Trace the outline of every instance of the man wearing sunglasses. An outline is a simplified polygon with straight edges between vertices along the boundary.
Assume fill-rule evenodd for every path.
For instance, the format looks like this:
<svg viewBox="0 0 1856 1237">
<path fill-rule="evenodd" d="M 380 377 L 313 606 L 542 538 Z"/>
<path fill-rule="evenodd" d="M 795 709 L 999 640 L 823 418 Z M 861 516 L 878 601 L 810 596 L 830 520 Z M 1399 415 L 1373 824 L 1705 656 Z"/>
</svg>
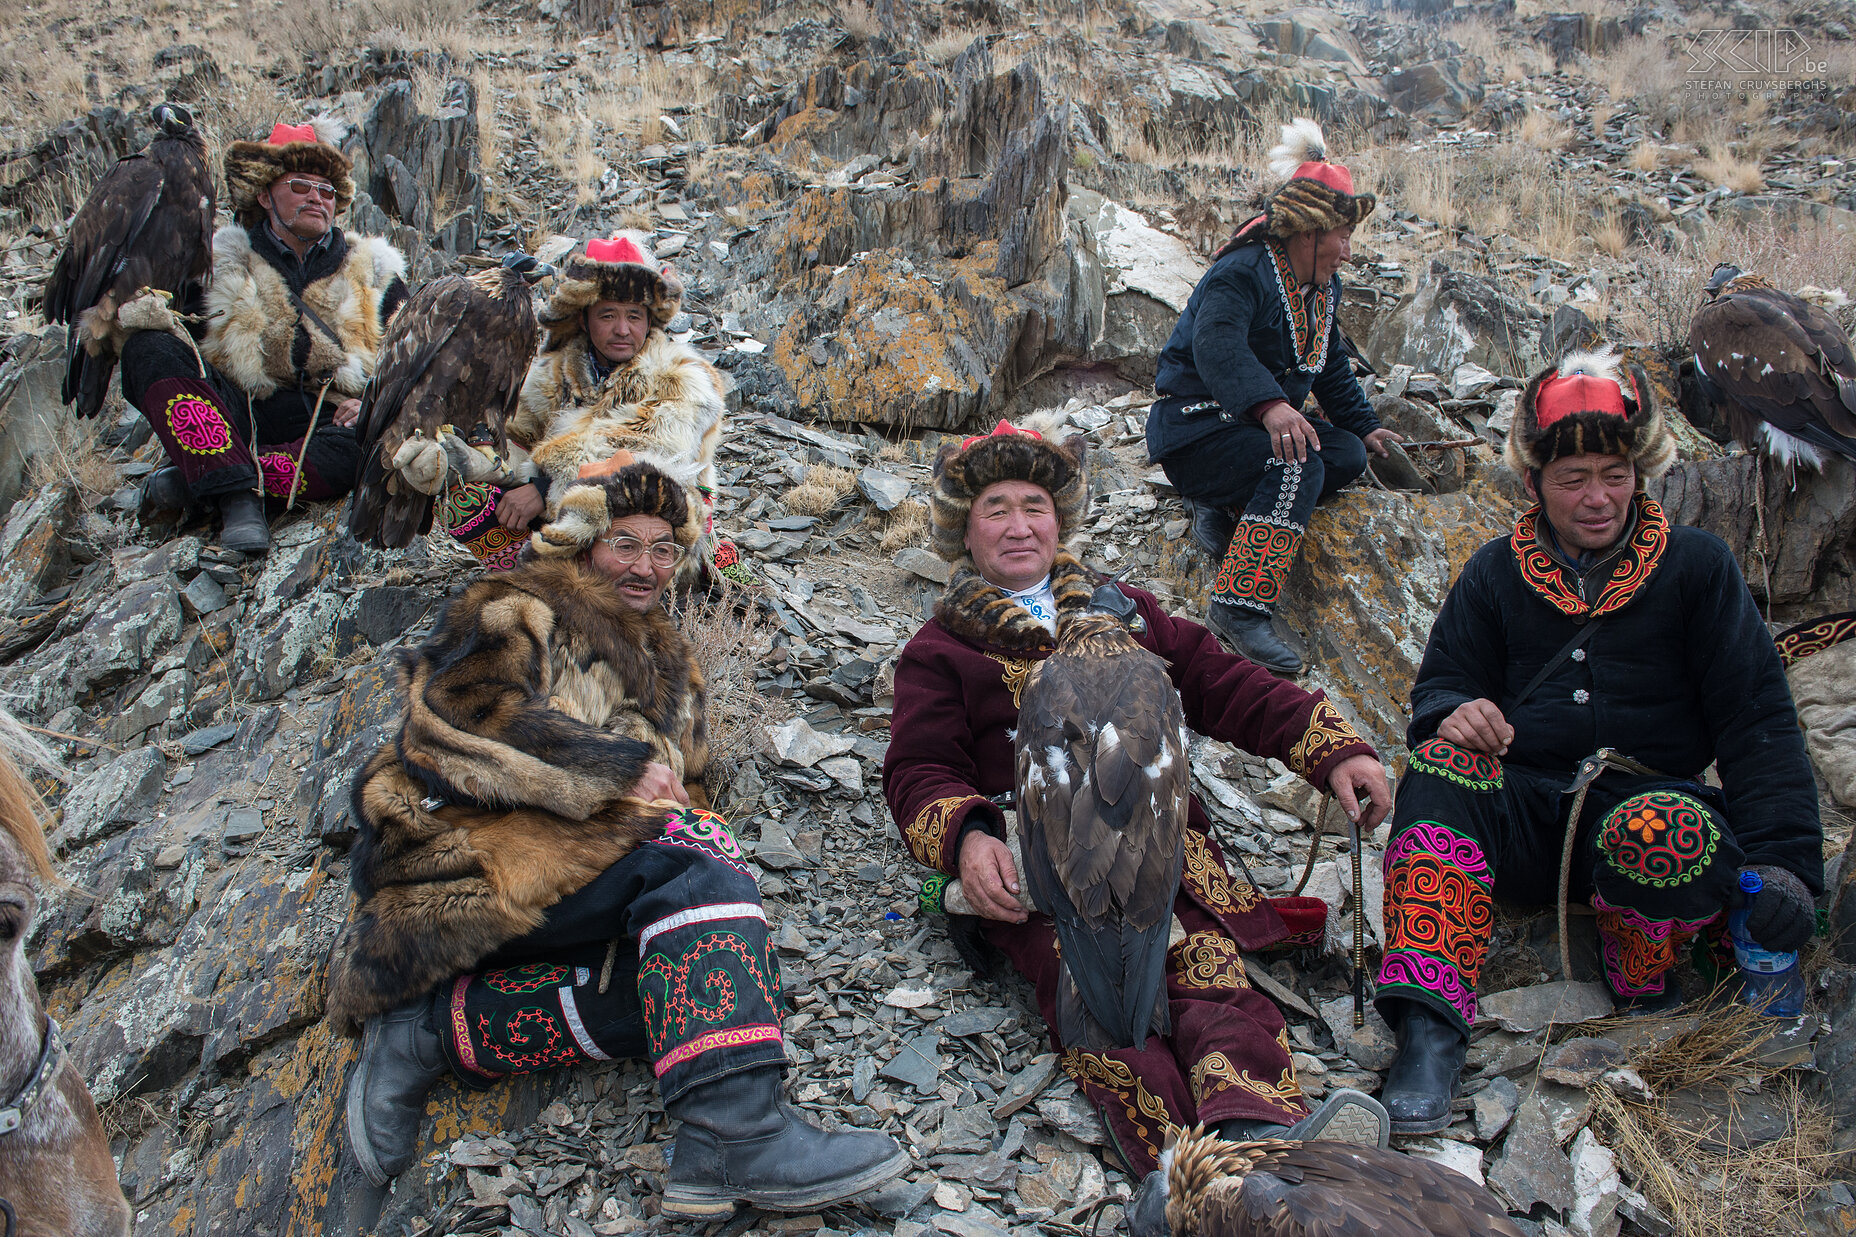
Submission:
<svg viewBox="0 0 1856 1237">
<path fill-rule="evenodd" d="M 725 1218 L 740 1201 L 775 1210 L 814 1210 L 867 1190 L 908 1167 L 909 1157 L 885 1135 L 816 1128 L 784 1104 L 780 982 L 756 879 L 722 817 L 708 811 L 703 683 L 688 646 L 661 604 L 677 565 L 697 542 L 705 520 L 697 497 L 650 464 L 634 463 L 566 487 L 562 505 L 600 526 L 588 549 L 550 523 L 534 538 L 538 559 L 482 579 L 451 602 L 429 640 L 401 663 L 409 703 L 402 730 L 367 763 L 353 794 L 362 829 L 351 868 L 360 903 L 330 965 L 328 1015 L 341 1030 L 364 1023 L 363 1046 L 346 1094 L 349 1142 L 360 1168 L 378 1185 L 410 1166 L 419 1147 L 428 1091 L 448 1074 L 478 1090 L 506 1075 L 638 1056 L 651 1059 L 667 1114 L 680 1121 L 662 1211 L 685 1222 Z"/>
<path fill-rule="evenodd" d="M 225 157 L 225 176 L 234 222 L 214 234 L 211 288 L 190 290 L 180 306 L 205 323 L 196 333 L 199 356 L 175 332 L 141 331 L 123 349 L 121 375 L 123 394 L 146 417 L 172 462 L 145 482 L 141 513 L 145 523 L 170 519 L 190 509 L 218 508 L 223 520 L 220 544 L 243 553 L 264 553 L 270 545 L 266 503 L 336 498 L 353 488 L 360 452 L 353 428 L 385 324 L 406 296 L 406 258 L 384 238 L 348 236 L 334 222 L 354 197 L 350 160 L 313 125 L 277 125 L 265 142 L 231 142 Z"/>
</svg>

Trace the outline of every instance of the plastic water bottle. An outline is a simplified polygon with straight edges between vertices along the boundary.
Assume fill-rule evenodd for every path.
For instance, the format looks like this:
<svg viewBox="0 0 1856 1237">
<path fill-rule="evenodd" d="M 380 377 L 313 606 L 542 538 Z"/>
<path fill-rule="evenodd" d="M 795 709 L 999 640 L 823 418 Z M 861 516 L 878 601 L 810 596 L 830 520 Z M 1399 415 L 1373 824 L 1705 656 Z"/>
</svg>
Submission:
<svg viewBox="0 0 1856 1237">
<path fill-rule="evenodd" d="M 1728 928 L 1736 960 L 1742 979 L 1742 997 L 1746 1004 L 1773 1017 L 1798 1017 L 1803 1011 L 1804 981 L 1796 952 L 1781 952 L 1764 949 L 1747 932 L 1746 921 L 1756 898 L 1763 888 L 1763 881 L 1756 872 L 1746 871 L 1739 874 L 1739 883 L 1745 897 L 1743 906 L 1728 917 Z"/>
</svg>

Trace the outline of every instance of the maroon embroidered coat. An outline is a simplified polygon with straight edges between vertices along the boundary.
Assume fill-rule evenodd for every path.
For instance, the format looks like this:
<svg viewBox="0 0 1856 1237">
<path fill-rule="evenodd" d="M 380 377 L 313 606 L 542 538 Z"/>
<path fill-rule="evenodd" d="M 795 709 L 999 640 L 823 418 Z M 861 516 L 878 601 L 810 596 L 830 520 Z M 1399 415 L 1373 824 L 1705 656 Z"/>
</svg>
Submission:
<svg viewBox="0 0 1856 1237">
<path fill-rule="evenodd" d="M 1273 905 L 1247 882 L 1231 879 L 1196 798 L 1190 806 L 1184 877 L 1173 911 L 1183 935 L 1167 952 L 1167 991 L 1173 1031 L 1140 1048 L 1090 1052 L 1057 1044 L 1065 1070 L 1100 1112 L 1124 1161 L 1139 1174 L 1154 1168 L 1169 1127 L 1239 1118 L 1290 1124 L 1305 1111 L 1290 1062 L 1286 1028 L 1277 1007 L 1248 985 L 1240 951 L 1276 944 L 1296 930 L 1320 931 L 1326 908 L 1311 898 Z M 965 566 L 958 568 L 932 618 L 908 643 L 897 669 L 891 743 L 884 767 L 884 789 L 902 835 L 919 863 L 955 875 L 962 825 L 975 808 L 1014 788 L 1013 729 L 1026 676 L 1054 647 L 1054 638 L 1027 612 Z M 1276 757 L 1316 782 L 1324 782 L 1336 761 L 1371 752 L 1320 693 L 1309 694 L 1226 652 L 1203 626 L 1168 616 L 1150 593 L 1124 586 L 1148 625 L 1138 642 L 1167 661 L 1191 727 L 1259 754 Z M 1034 985 L 1041 1014 L 1052 1022 L 1058 971 L 1055 937 L 1048 917 L 1035 915 L 1022 925 L 986 920 L 986 935 Z M 1072 557 L 1059 553 L 1051 583 L 1060 614 L 1086 605 L 1097 579 Z"/>
</svg>

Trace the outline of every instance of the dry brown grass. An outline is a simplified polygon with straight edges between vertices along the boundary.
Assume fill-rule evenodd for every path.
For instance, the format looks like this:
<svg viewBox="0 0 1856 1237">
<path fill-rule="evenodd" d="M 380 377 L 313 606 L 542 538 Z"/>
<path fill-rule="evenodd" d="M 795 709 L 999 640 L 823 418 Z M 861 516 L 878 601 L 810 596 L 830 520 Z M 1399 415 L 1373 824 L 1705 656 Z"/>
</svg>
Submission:
<svg viewBox="0 0 1856 1237">
<path fill-rule="evenodd" d="M 772 613 L 758 606 L 736 604 L 742 595 L 735 586 L 728 585 L 716 596 L 689 596 L 671 608 L 704 679 L 708 707 L 709 783 L 712 794 L 722 789 L 739 765 L 766 748 L 765 730 L 792 717 L 792 705 L 782 697 L 762 695 L 755 690 L 757 666 L 770 650 L 778 630 Z"/>
<path fill-rule="evenodd" d="M 878 547 L 884 554 L 892 554 L 908 546 L 925 544 L 929 528 L 929 511 L 926 505 L 918 500 L 910 499 L 901 503 L 890 512 L 880 514 L 876 521 L 879 532 Z"/>
<path fill-rule="evenodd" d="M 1365 183 L 1375 186 L 1384 200 L 1446 227 L 1462 226 L 1484 236 L 1511 235 L 1533 250 L 1552 257 L 1573 258 L 1589 251 L 1593 205 L 1573 180 L 1561 173 L 1552 154 L 1515 137 L 1485 147 L 1411 152 L 1405 148 L 1376 148 L 1360 154 Z"/>
<path fill-rule="evenodd" d="M 1628 162 L 1630 167 L 1640 172 L 1653 173 L 1660 167 L 1662 159 L 1662 149 L 1654 142 L 1646 140 L 1640 142 L 1633 148 Z"/>
<path fill-rule="evenodd" d="M 1519 136 L 1521 141 L 1540 150 L 1556 152 L 1565 148 L 1572 141 L 1573 133 L 1570 125 L 1561 117 L 1531 106 L 1527 110 L 1519 127 Z"/>
<path fill-rule="evenodd" d="M 853 470 L 823 465 L 813 465 L 804 481 L 788 490 L 783 498 L 787 508 L 797 514 L 819 516 L 830 510 L 851 493 L 855 485 L 856 474 Z"/>
<path fill-rule="evenodd" d="M 55 481 L 66 481 L 76 488 L 87 505 L 115 492 L 122 484 L 121 468 L 109 459 L 105 449 L 99 446 L 92 432 L 95 422 L 82 423 L 70 418 L 56 427 L 56 440 L 45 450 L 32 456 L 28 472 L 33 489 L 37 489 Z"/>
</svg>

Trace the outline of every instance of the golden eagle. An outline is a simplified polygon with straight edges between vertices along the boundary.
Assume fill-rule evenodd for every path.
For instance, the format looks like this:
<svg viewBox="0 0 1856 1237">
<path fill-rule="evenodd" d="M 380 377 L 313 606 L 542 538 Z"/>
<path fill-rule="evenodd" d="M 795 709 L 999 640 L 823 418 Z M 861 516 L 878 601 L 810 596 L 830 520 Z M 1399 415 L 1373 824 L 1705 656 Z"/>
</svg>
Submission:
<svg viewBox="0 0 1856 1237">
<path fill-rule="evenodd" d="M 1728 263 L 1716 267 L 1689 329 L 1697 382 L 1704 395 L 1724 410 L 1729 431 L 1748 451 L 1763 449 L 1780 463 L 1821 469 L 1826 451 L 1856 460 L 1856 361 L 1849 338 L 1826 311 Z"/>
<path fill-rule="evenodd" d="M 210 275 L 216 192 L 203 141 L 186 106 L 166 102 L 152 109 L 157 135 L 144 150 L 119 160 L 100 179 L 70 225 L 64 248 L 43 289 L 46 320 L 67 325 L 67 363 L 61 398 L 81 417 L 95 417 L 104 401 L 126 335 L 137 329 L 176 329 L 164 302 L 187 301 L 190 285 L 203 286 Z M 160 301 L 148 301 L 119 320 L 117 312 L 147 294 L 153 292 Z"/>
<path fill-rule="evenodd" d="M 1462 1174 L 1431 1161 L 1372 1146 L 1349 1143 L 1272 1140 L 1237 1144 L 1206 1134 L 1202 1127 L 1182 1134 L 1163 1157 L 1165 1226 L 1149 1207 L 1129 1217 L 1130 1237 L 1353 1237 L 1521 1237 L 1521 1232 L 1490 1193 Z"/>
<path fill-rule="evenodd" d="M 381 345 L 375 373 L 365 392 L 356 427 L 363 455 L 362 471 L 349 508 L 349 535 L 384 548 L 400 548 L 431 527 L 435 496 L 454 472 L 471 481 L 489 479 L 498 468 L 488 455 L 458 439 L 454 426 L 481 427 L 499 455 L 508 449 L 505 429 L 538 346 L 539 330 L 530 287 L 553 270 L 527 254 L 515 253 L 496 266 L 470 275 L 447 275 L 422 286 L 397 312 Z"/>
<path fill-rule="evenodd" d="M 1135 604 L 1111 582 L 1097 588 L 1085 610 L 1061 619 L 1055 651 L 1039 665 L 1024 691 L 1015 739 L 1017 800 L 1025 879 L 1034 902 L 1052 917 L 1062 953 L 1056 1028 L 1063 1045 L 1082 1048 L 1142 1047 L 1150 1034 L 1165 1034 L 1170 1026 L 1164 972 L 1173 904 L 1181 876 L 1189 791 L 1188 740 L 1181 704 L 1162 659 L 1138 645 L 1129 630 Z"/>
</svg>

